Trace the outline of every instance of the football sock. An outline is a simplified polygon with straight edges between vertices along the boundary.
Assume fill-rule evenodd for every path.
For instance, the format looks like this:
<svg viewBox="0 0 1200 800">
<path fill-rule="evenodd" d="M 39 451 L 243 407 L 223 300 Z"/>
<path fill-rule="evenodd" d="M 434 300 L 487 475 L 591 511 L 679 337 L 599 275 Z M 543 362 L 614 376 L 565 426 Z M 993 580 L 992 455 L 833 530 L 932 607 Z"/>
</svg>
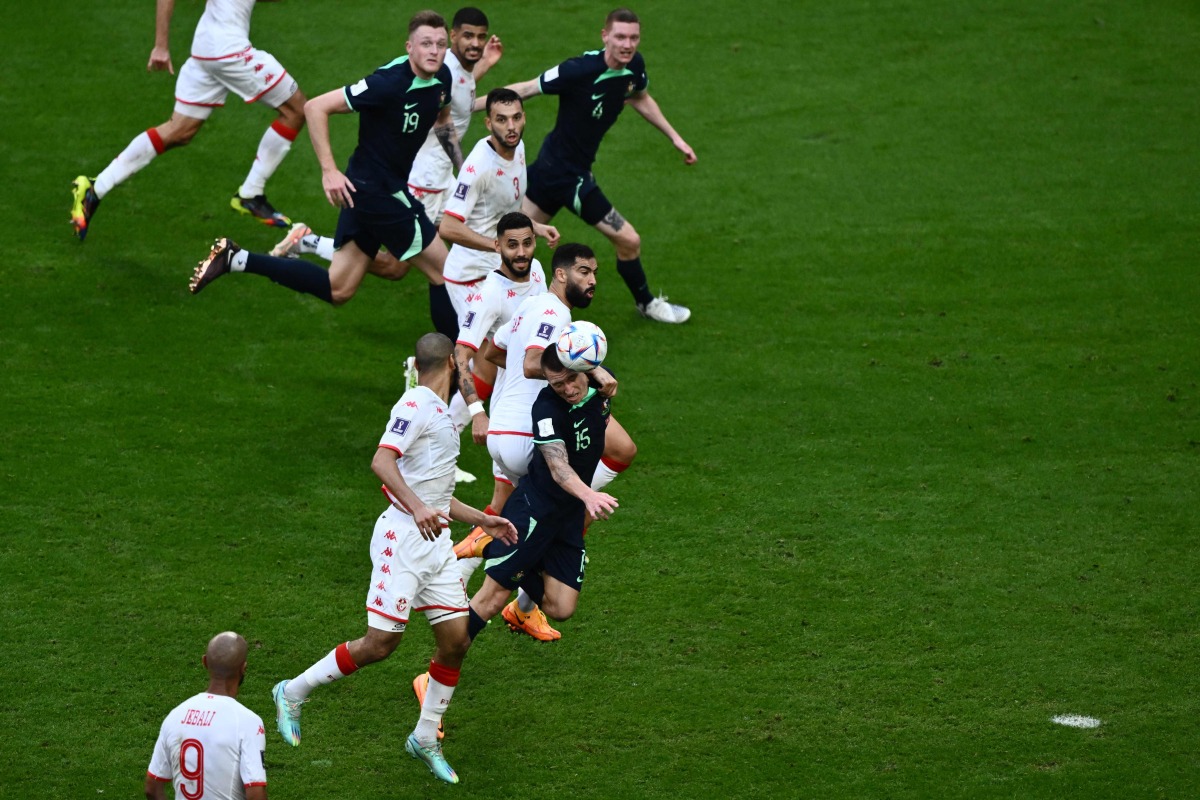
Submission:
<svg viewBox="0 0 1200 800">
<path fill-rule="evenodd" d="M 358 668 L 350 655 L 347 643 L 342 643 L 296 678 L 288 682 L 284 690 L 285 697 L 294 701 L 304 701 L 316 686 L 328 684 L 355 672 Z"/>
<path fill-rule="evenodd" d="M 464 585 L 468 583 L 474 572 L 480 565 L 484 559 L 480 557 L 472 557 L 458 560 L 461 575 Z"/>
<path fill-rule="evenodd" d="M 457 315 L 454 309 L 445 285 L 439 285 L 429 284 L 430 315 L 436 331 L 445 335 L 453 342 L 457 341 L 458 331 Z"/>
<path fill-rule="evenodd" d="M 617 260 L 617 271 L 628 287 L 637 303 L 644 306 L 652 302 L 654 298 L 648 287 L 648 281 L 639 257 L 631 260 Z"/>
<path fill-rule="evenodd" d="M 487 621 L 477 614 L 474 608 L 469 606 L 468 611 L 468 632 L 469 636 L 473 641 L 477 634 L 486 626 Z"/>
<path fill-rule="evenodd" d="M 231 272 L 244 272 L 249 252 L 244 250 L 238 250 L 230 259 L 230 268 Z"/>
<path fill-rule="evenodd" d="M 436 742 L 438 727 L 449 704 L 460 677 L 460 669 L 447 667 L 431 660 L 428 683 L 418 722 L 413 732 L 418 741 L 424 745 L 430 745 Z"/>
<path fill-rule="evenodd" d="M 609 458 L 602 457 L 601 461 L 598 463 L 591 481 L 590 486 L 593 490 L 599 491 L 613 481 L 617 475 L 627 469 L 629 465 L 621 463 Z"/>
<path fill-rule="evenodd" d="M 135 137 L 125 149 L 99 174 L 93 184 L 93 188 L 98 198 L 102 199 L 109 191 L 146 166 L 158 155 L 165 151 L 165 147 L 156 129 L 151 128 Z"/>
<path fill-rule="evenodd" d="M 300 244 L 301 253 L 306 254 L 315 254 L 327 261 L 331 261 L 334 253 L 334 240 L 329 237 L 325 237 L 310 233 L 302 238 Z"/>
<path fill-rule="evenodd" d="M 275 120 L 266 131 L 260 141 L 255 160 L 245 180 L 238 190 L 240 196 L 248 199 L 264 194 L 266 182 L 272 175 L 289 151 L 298 132 L 285 125 L 279 120 Z"/>
<path fill-rule="evenodd" d="M 332 304 L 332 294 L 328 271 L 313 263 L 300 259 L 279 258 L 255 253 L 248 253 L 245 265 L 245 272 L 263 275 L 275 283 L 301 293 L 306 293 Z"/>
<path fill-rule="evenodd" d="M 530 596 L 522 585 L 517 594 L 517 605 L 521 612 L 525 614 L 531 613 L 536 606 L 536 602 Z"/>
</svg>

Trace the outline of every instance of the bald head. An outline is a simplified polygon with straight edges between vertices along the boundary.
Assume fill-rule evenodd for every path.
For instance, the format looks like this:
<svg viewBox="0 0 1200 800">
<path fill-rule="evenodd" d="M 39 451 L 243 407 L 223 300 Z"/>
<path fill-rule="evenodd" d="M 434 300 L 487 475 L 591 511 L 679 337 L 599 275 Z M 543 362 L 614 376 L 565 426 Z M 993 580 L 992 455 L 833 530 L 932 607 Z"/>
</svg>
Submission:
<svg viewBox="0 0 1200 800">
<path fill-rule="evenodd" d="M 246 640 L 240 635 L 231 631 L 227 631 L 214 636 L 208 644 L 204 659 L 205 666 L 212 677 L 219 679 L 227 679 L 239 677 L 242 672 L 242 668 L 246 661 L 248 646 Z"/>
<path fill-rule="evenodd" d="M 415 357 L 418 371 L 424 374 L 445 366 L 454 349 L 454 343 L 445 335 L 438 333 L 427 333 L 416 342 Z"/>
</svg>

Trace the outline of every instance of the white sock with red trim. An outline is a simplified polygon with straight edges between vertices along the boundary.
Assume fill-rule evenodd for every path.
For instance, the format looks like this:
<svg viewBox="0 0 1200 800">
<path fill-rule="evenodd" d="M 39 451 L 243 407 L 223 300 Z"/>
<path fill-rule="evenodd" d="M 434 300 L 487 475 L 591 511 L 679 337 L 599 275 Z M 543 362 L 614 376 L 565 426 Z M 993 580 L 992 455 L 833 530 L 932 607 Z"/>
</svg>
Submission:
<svg viewBox="0 0 1200 800">
<path fill-rule="evenodd" d="M 350 655 L 347 643 L 342 643 L 300 675 L 288 682 L 284 690 L 285 697 L 294 701 L 304 701 L 316 686 L 329 684 L 357 671 L 358 667 Z"/>
<path fill-rule="evenodd" d="M 599 491 L 609 484 L 622 472 L 629 466 L 608 458 L 602 458 L 595 470 L 590 486 L 595 491 Z"/>
<path fill-rule="evenodd" d="M 450 702 L 460 678 L 460 669 L 447 667 L 431 660 L 429 672 L 429 680 L 418 722 L 412 733 L 420 743 L 427 746 L 434 744 L 437 740 L 437 731 Z"/>
<path fill-rule="evenodd" d="M 240 197 L 248 199 L 264 194 L 266 181 L 270 178 L 289 151 L 298 133 L 276 119 L 267 130 L 260 141 L 255 160 L 245 180 L 238 190 Z"/>
<path fill-rule="evenodd" d="M 125 149 L 99 174 L 94 183 L 93 188 L 98 198 L 102 199 L 109 191 L 149 164 L 155 157 L 166 150 L 156 130 L 151 128 L 135 137 Z"/>
</svg>

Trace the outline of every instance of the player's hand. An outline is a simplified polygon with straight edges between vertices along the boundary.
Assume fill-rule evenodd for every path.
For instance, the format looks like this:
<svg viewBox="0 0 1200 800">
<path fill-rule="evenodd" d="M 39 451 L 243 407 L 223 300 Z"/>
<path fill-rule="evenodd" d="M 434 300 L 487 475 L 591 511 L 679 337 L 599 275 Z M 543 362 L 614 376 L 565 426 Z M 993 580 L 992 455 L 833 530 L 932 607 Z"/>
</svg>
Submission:
<svg viewBox="0 0 1200 800">
<path fill-rule="evenodd" d="M 481 412 L 472 418 L 472 438 L 475 444 L 480 445 L 486 445 L 487 435 L 490 420 L 485 412 Z"/>
<path fill-rule="evenodd" d="M 581 498 L 589 515 L 595 519 L 607 519 L 620 506 L 615 497 L 603 492 L 588 489 L 588 494 Z"/>
<path fill-rule="evenodd" d="M 341 172 L 336 169 L 322 172 L 322 182 L 325 195 L 330 203 L 339 208 L 346 207 L 353 208 L 354 204 L 352 194 L 357 191 L 352 182 Z"/>
<path fill-rule="evenodd" d="M 616 396 L 618 388 L 618 381 L 605 369 L 598 367 L 589 372 L 592 379 L 597 385 L 597 390 L 606 397 L 611 398 Z"/>
<path fill-rule="evenodd" d="M 485 515 L 480 525 L 488 534 L 506 544 L 511 545 L 517 543 L 519 536 L 515 526 L 505 518 L 489 515 Z"/>
<path fill-rule="evenodd" d="M 167 71 L 172 75 L 174 75 L 173 65 L 170 56 L 169 49 L 155 46 L 152 50 L 147 66 L 147 72 L 158 71 Z"/>
<path fill-rule="evenodd" d="M 555 248 L 560 239 L 560 235 L 555 227 L 536 222 L 533 222 L 533 229 L 535 236 L 543 238 L 551 249 Z"/>
<path fill-rule="evenodd" d="M 422 537 L 430 541 L 434 541 L 450 523 L 449 517 L 443 512 L 422 503 L 418 508 L 413 510 L 413 519 Z"/>
<path fill-rule="evenodd" d="M 693 149 L 684 140 L 680 139 L 673 144 L 684 156 L 684 161 L 685 165 L 692 165 L 696 163 L 697 157 Z"/>
<path fill-rule="evenodd" d="M 489 68 L 500 60 L 503 54 L 503 46 L 499 37 L 493 34 L 483 48 L 483 54 L 480 60 Z"/>
</svg>

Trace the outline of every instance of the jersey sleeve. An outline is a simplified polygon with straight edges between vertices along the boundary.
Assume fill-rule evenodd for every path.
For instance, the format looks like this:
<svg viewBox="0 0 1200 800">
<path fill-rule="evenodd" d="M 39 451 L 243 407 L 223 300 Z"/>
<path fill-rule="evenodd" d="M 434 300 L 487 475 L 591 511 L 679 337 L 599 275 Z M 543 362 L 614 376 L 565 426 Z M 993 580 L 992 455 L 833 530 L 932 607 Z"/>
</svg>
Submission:
<svg viewBox="0 0 1200 800">
<path fill-rule="evenodd" d="M 407 393 L 393 409 L 391 419 L 377 446 L 393 450 L 399 455 L 403 455 L 424 429 L 428 418 L 428 413 L 417 401 L 410 399 Z"/>
<path fill-rule="evenodd" d="M 557 95 L 575 88 L 587 79 L 587 70 L 586 63 L 582 57 L 576 57 L 563 62 L 558 65 L 547 70 L 538 78 L 539 88 L 543 94 L 552 95 Z"/>
<path fill-rule="evenodd" d="M 358 112 L 370 108 L 376 108 L 392 104 L 396 101 L 394 88 L 395 83 L 387 77 L 385 71 L 379 70 L 353 84 L 343 87 L 344 98 L 351 111 Z"/>
<path fill-rule="evenodd" d="M 447 200 L 444 212 L 464 222 L 469 216 L 485 187 L 490 171 L 485 168 L 479 155 L 478 145 L 462 164 L 454 191 Z"/>
<path fill-rule="evenodd" d="M 464 345 L 478 352 L 489 331 L 499 315 L 498 304 L 489 300 L 494 295 L 477 292 L 470 295 L 460 327 L 457 343 Z"/>
<path fill-rule="evenodd" d="M 547 444 L 556 441 L 565 442 L 567 433 L 570 427 L 568 416 L 561 403 L 557 403 L 547 396 L 545 392 L 553 390 L 544 390 L 535 401 L 532 407 L 533 441 L 535 445 Z"/>
<path fill-rule="evenodd" d="M 637 53 L 635 63 L 631 65 L 634 76 L 634 95 L 643 92 L 648 88 L 648 76 L 646 70 L 644 61 L 639 53 Z"/>
<path fill-rule="evenodd" d="M 513 333 L 519 325 L 521 320 L 519 312 L 513 318 L 510 324 L 501 326 L 497 331 L 493 338 L 493 342 L 496 347 L 502 350 L 507 351 Z"/>
<path fill-rule="evenodd" d="M 243 786 L 265 786 L 267 782 L 265 767 L 265 730 L 261 719 L 254 714 L 249 725 L 242 731 L 240 745 L 240 773 Z"/>
<path fill-rule="evenodd" d="M 532 331 L 529 342 L 526 346 L 526 351 L 533 349 L 543 350 L 557 342 L 558 335 L 562 325 L 567 321 L 553 321 L 543 320 L 535 323 L 535 327 Z"/>
<path fill-rule="evenodd" d="M 160 732 L 154 748 L 151 760 L 147 770 L 148 774 L 156 780 L 164 782 L 171 782 L 173 774 L 169 751 L 167 744 L 165 728 L 160 728 Z"/>
</svg>

